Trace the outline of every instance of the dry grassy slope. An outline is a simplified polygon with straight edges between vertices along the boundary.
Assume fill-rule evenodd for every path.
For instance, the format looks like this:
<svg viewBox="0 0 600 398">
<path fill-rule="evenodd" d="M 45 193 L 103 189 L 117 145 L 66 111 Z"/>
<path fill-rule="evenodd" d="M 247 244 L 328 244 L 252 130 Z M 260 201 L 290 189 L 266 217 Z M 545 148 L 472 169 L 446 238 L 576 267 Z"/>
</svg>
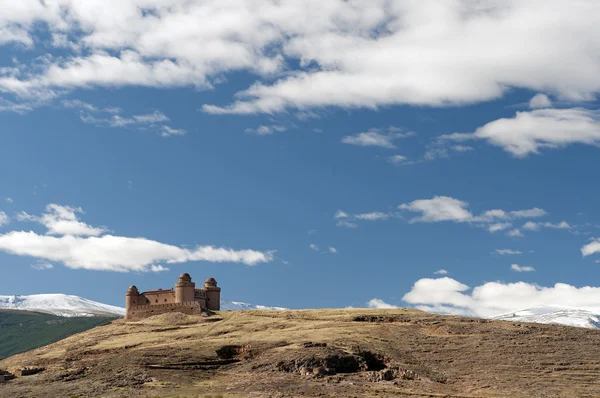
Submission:
<svg viewBox="0 0 600 398">
<path fill-rule="evenodd" d="M 179 314 L 162 315 L 136 322 L 115 321 L 42 348 L 0 361 L 0 369 L 12 369 L 25 365 L 38 365 L 48 368 L 42 374 L 20 378 L 0 386 L 0 397 L 131 397 L 206 397 L 351 396 L 528 397 L 600 397 L 600 332 L 595 330 L 534 324 L 525 324 L 433 315 L 413 310 L 362 310 L 261 311 L 225 312 L 208 318 L 192 317 Z M 373 380 L 384 371 L 370 371 L 316 376 L 299 374 L 311 369 L 299 369 L 303 364 L 315 367 L 325 358 L 337 361 L 338 371 L 358 357 L 352 355 L 366 350 L 381 356 L 388 367 L 398 368 L 395 380 L 378 382 Z M 238 362 L 224 361 L 214 353 L 226 344 L 242 347 L 234 353 Z M 327 343 L 327 347 L 302 347 L 308 342 Z"/>
</svg>

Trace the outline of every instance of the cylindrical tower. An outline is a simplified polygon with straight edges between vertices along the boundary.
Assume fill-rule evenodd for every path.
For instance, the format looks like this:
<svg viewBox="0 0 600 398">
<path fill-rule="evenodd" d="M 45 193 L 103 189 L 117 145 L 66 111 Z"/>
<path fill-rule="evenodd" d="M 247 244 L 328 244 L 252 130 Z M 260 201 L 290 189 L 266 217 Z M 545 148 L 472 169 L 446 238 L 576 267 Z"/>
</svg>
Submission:
<svg viewBox="0 0 600 398">
<path fill-rule="evenodd" d="M 175 285 L 176 295 L 176 303 L 181 303 L 190 301 L 194 301 L 195 291 L 195 283 L 193 283 L 189 274 L 188 273 L 184 273 L 179 276 L 178 281 Z"/>
<path fill-rule="evenodd" d="M 126 319 L 130 319 L 130 310 L 138 305 L 139 305 L 139 292 L 136 286 L 132 285 L 128 289 L 126 293 Z"/>
<path fill-rule="evenodd" d="M 217 281 L 213 278 L 209 278 L 205 281 L 203 289 L 206 291 L 206 306 L 208 310 L 216 311 L 220 311 L 220 296 L 221 288 L 217 286 Z"/>
</svg>

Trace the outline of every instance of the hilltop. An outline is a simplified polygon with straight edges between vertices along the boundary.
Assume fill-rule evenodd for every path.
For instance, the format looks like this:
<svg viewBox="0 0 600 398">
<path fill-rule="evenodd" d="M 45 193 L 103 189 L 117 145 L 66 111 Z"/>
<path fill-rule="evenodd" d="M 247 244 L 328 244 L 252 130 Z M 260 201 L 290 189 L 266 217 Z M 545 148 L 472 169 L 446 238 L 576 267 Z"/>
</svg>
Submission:
<svg viewBox="0 0 600 398">
<path fill-rule="evenodd" d="M 179 314 L 165 314 L 135 322 L 117 320 L 44 347 L 0 361 L 0 369 L 11 370 L 24 366 L 37 366 L 47 368 L 42 374 L 18 378 L 1 386 L 4 395 L 14 397 L 49 396 L 64 397 L 215 397 L 351 396 L 356 397 L 428 396 L 447 397 L 563 397 L 600 396 L 600 387 L 597 382 L 600 367 L 600 330 L 436 315 L 408 309 L 373 310 L 353 309 L 347 310 L 256 311 L 221 312 L 207 317 L 196 317 Z"/>
</svg>

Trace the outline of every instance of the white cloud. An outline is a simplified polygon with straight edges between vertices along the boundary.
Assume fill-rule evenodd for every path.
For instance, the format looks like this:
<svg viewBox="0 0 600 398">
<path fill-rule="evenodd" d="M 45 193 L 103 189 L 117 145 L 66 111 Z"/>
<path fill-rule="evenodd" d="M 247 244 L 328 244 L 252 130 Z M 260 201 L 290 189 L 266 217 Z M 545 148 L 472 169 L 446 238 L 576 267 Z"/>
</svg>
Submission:
<svg viewBox="0 0 600 398">
<path fill-rule="evenodd" d="M 161 130 L 160 135 L 164 137 L 167 137 L 180 135 L 184 135 L 188 132 L 187 131 L 183 129 L 178 129 L 172 128 L 166 125 L 162 125 L 164 126 L 161 126 Z"/>
<path fill-rule="evenodd" d="M 8 197 L 5 199 L 7 203 L 12 203 L 15 201 L 10 197 Z"/>
<path fill-rule="evenodd" d="M 441 275 L 447 275 L 448 273 L 448 271 L 444 269 L 442 269 L 435 271 L 434 274 Z"/>
<path fill-rule="evenodd" d="M 357 228 L 358 225 L 355 223 L 345 220 L 341 220 L 336 223 L 336 226 L 340 227 L 351 228 Z"/>
<path fill-rule="evenodd" d="M 441 136 L 440 140 L 448 140 L 461 141 L 471 139 L 483 139 L 494 145 L 498 146 L 518 157 L 524 157 L 530 154 L 539 154 L 541 148 L 558 148 L 573 144 L 600 145 L 600 111 L 580 108 L 572 108 L 570 109 L 541 109 L 523 112 L 517 112 L 514 118 L 503 118 L 490 122 L 479 128 L 472 134 L 457 133 Z"/>
<path fill-rule="evenodd" d="M 535 96 L 531 98 L 529 102 L 529 106 L 531 109 L 546 108 L 550 108 L 552 105 L 552 103 L 548 96 L 544 94 L 540 93 L 539 93 L 535 95 Z"/>
<path fill-rule="evenodd" d="M 406 157 L 402 155 L 392 155 L 394 156 L 390 156 L 388 159 L 389 162 L 395 164 L 405 164 L 410 163 L 407 157 Z"/>
<path fill-rule="evenodd" d="M 16 255 L 33 257 L 63 263 L 69 268 L 126 272 L 131 271 L 145 271 L 152 270 L 151 266 L 163 261 L 169 263 L 181 263 L 193 261 L 228 262 L 243 263 L 249 265 L 272 261 L 273 257 L 272 253 L 249 250 L 237 250 L 207 246 L 199 246 L 191 250 L 178 247 L 143 238 L 133 238 L 109 235 L 85 237 L 68 235 L 58 237 L 45 235 L 39 235 L 31 231 L 12 231 L 0 236 L 0 250 Z"/>
<path fill-rule="evenodd" d="M 107 229 L 102 227 L 93 227 L 79 220 L 78 214 L 83 214 L 82 208 L 76 208 L 68 206 L 63 206 L 55 204 L 50 204 L 46 206 L 46 212 L 40 217 L 30 215 L 24 212 L 17 214 L 18 221 L 32 221 L 40 223 L 46 227 L 48 235 L 65 235 L 88 236 L 98 236 L 107 231 Z"/>
<path fill-rule="evenodd" d="M 523 237 L 524 236 L 520 230 L 521 229 L 516 228 L 511 230 L 506 233 L 507 236 L 515 238 L 519 237 Z"/>
<path fill-rule="evenodd" d="M 80 87 L 139 85 L 143 86 L 211 88 L 231 72 L 249 71 L 260 79 L 238 95 L 235 103 L 223 107 L 208 105 L 203 109 L 215 113 L 242 113 L 275 112 L 294 107 L 306 113 L 310 108 L 331 106 L 376 108 L 385 105 L 404 104 L 443 106 L 484 101 L 500 97 L 512 87 L 548 92 L 556 96 L 577 100 L 593 98 L 600 88 L 597 58 L 588 56 L 598 50 L 597 3 L 592 1 L 573 4 L 559 0 L 527 2 L 435 2 L 424 8 L 419 2 L 387 1 L 324 1 L 284 2 L 269 0 L 253 3 L 241 1 L 223 2 L 217 7 L 212 2 L 167 0 L 157 1 L 124 0 L 117 2 L 74 0 L 66 2 L 45 2 L 21 0 L 4 7 L 0 19 L 0 44 L 15 43 L 32 47 L 42 41 L 55 53 L 41 68 L 30 68 L 25 74 L 0 79 L 1 90 L 32 96 L 39 91 L 59 91 Z M 290 70 L 290 64 L 301 63 L 300 70 Z M 560 40 L 552 33 L 561 31 Z"/>
<path fill-rule="evenodd" d="M 61 101 L 62 106 L 69 109 L 75 109 L 84 111 L 92 113 L 105 113 L 116 114 L 122 112 L 122 109 L 117 107 L 107 107 L 99 108 L 94 105 L 88 103 L 80 100 L 75 99 L 73 100 L 65 100 Z"/>
<path fill-rule="evenodd" d="M 154 272 L 161 272 L 168 271 L 171 269 L 161 266 L 163 265 L 159 265 L 161 264 L 153 265 L 155 264 L 151 265 L 149 271 Z"/>
<path fill-rule="evenodd" d="M 6 213 L 2 211 L 0 211 L 0 227 L 1 227 L 9 223 L 10 221 L 10 219 Z"/>
<path fill-rule="evenodd" d="M 350 216 L 347 213 L 341 210 L 338 210 L 335 215 L 334 218 L 336 219 L 347 218 Z"/>
<path fill-rule="evenodd" d="M 31 268 L 41 271 L 42 270 L 47 270 L 52 269 L 55 267 L 50 262 L 43 260 L 38 260 L 36 263 L 31 265 Z"/>
<path fill-rule="evenodd" d="M 585 286 L 580 288 L 562 283 L 558 283 L 551 287 L 543 287 L 533 284 L 522 282 L 511 283 L 489 282 L 472 289 L 468 286 L 448 277 L 435 279 L 426 278 L 418 280 L 413 286 L 410 292 L 403 297 L 404 301 L 426 311 L 479 316 L 486 317 L 542 305 L 556 305 L 579 308 L 590 308 L 597 312 L 600 302 L 600 287 Z"/>
<path fill-rule="evenodd" d="M 252 134 L 261 136 L 270 135 L 274 134 L 278 132 L 284 132 L 288 129 L 284 126 L 278 125 L 260 125 L 259 127 L 254 129 L 250 128 L 249 128 L 244 131 L 249 134 Z"/>
<path fill-rule="evenodd" d="M 512 264 L 511 267 L 512 270 L 518 272 L 531 272 L 535 271 L 535 268 L 530 266 L 520 266 L 517 264 Z"/>
<path fill-rule="evenodd" d="M 80 221 L 76 215 L 83 213 L 81 209 L 51 204 L 46 207 L 46 213 L 39 217 L 33 216 L 26 213 L 20 213 L 17 218 L 23 221 L 35 221 L 45 226 L 48 230 L 46 235 L 40 235 L 32 231 L 13 231 L 0 235 L 0 250 L 16 255 L 33 257 L 45 261 L 61 262 L 70 268 L 90 270 L 156 272 L 166 270 L 158 262 L 179 263 L 194 261 L 225 262 L 243 263 L 249 265 L 273 261 L 273 252 L 263 252 L 252 250 L 237 250 L 207 246 L 198 246 L 193 249 L 182 248 L 140 237 L 133 238 L 104 234 L 105 229 L 92 227 Z"/>
<path fill-rule="evenodd" d="M 596 253 L 600 253 L 600 238 L 596 238 L 591 240 L 591 242 L 585 245 L 581 248 L 582 255 L 584 256 L 588 256 Z"/>
<path fill-rule="evenodd" d="M 367 303 L 367 307 L 369 308 L 382 309 L 389 309 L 398 308 L 398 307 L 391 304 L 389 304 L 378 298 L 373 298 Z"/>
<path fill-rule="evenodd" d="M 467 203 L 451 197 L 443 196 L 436 196 L 431 199 L 424 199 L 416 200 L 407 204 L 401 204 L 398 208 L 405 210 L 422 213 L 422 215 L 411 220 L 411 222 L 432 222 L 449 221 L 462 222 L 471 220 L 474 216 L 465 208 L 469 205 Z"/>
<path fill-rule="evenodd" d="M 383 105 L 406 104 L 442 106 L 484 101 L 500 97 L 512 87 L 549 91 L 561 97 L 580 100 L 592 98 L 600 86 L 597 70 L 599 61 L 588 55 L 597 51 L 598 41 L 592 38 L 599 31 L 594 17 L 600 10 L 595 2 L 579 2 L 574 8 L 558 0 L 542 2 L 435 2 L 423 8 L 421 2 L 353 2 L 329 1 L 325 5 L 311 2 L 310 9 L 318 16 L 310 27 L 305 27 L 307 12 L 294 13 L 298 21 L 287 21 L 288 26 L 281 30 L 291 39 L 283 44 L 284 57 L 296 57 L 313 68 L 288 74 L 272 83 L 256 83 L 238 95 L 241 99 L 226 107 L 205 106 L 204 110 L 216 113 L 237 113 L 278 112 L 290 107 L 301 109 L 330 106 L 375 108 Z M 557 30 L 556 21 L 560 21 L 561 32 L 570 32 L 557 41 L 551 33 Z M 282 11 L 276 15 L 291 15 Z"/>
<path fill-rule="evenodd" d="M 315 244 L 311 244 L 310 243 L 309 248 L 315 251 L 318 251 L 319 249 L 317 245 Z"/>
<path fill-rule="evenodd" d="M 488 227 L 488 231 L 492 233 L 506 229 L 511 227 L 513 225 L 510 223 L 493 223 L 495 224 L 490 224 Z"/>
<path fill-rule="evenodd" d="M 559 223 L 541 222 L 537 222 L 527 221 L 522 227 L 523 229 L 531 231 L 538 231 L 542 228 L 557 229 L 567 229 L 569 230 L 573 228 L 565 220 Z"/>
<path fill-rule="evenodd" d="M 360 146 L 372 146 L 390 149 L 396 148 L 393 141 L 414 135 L 414 132 L 399 133 L 396 128 L 389 128 L 387 133 L 383 133 L 378 129 L 372 129 L 367 132 L 363 132 L 353 135 L 343 137 L 341 141 L 342 143 Z"/>
<path fill-rule="evenodd" d="M 522 254 L 522 252 L 517 250 L 507 249 L 495 249 L 495 252 L 500 255 L 517 255 Z"/>
<path fill-rule="evenodd" d="M 391 217 L 388 213 L 378 212 L 371 212 L 369 213 L 365 213 L 357 214 L 353 215 L 354 218 L 360 220 L 368 220 L 372 221 L 379 220 L 386 220 Z"/>
<path fill-rule="evenodd" d="M 329 252 L 334 254 L 338 253 L 338 250 L 334 247 L 330 247 L 328 248 Z"/>
</svg>

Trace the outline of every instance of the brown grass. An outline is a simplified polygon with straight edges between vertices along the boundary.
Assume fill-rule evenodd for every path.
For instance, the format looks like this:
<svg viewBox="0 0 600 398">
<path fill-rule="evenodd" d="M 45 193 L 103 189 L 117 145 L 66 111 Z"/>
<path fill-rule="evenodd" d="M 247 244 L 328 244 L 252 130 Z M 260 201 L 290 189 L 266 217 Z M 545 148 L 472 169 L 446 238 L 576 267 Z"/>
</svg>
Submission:
<svg viewBox="0 0 600 398">
<path fill-rule="evenodd" d="M 379 310 L 345 310 L 267 311 L 223 312 L 207 318 L 176 314 L 166 314 L 135 322 L 116 321 L 36 350 L 0 361 L 0 368 L 9 370 L 24 366 L 44 366 L 47 370 L 39 375 L 20 378 L 0 386 L 0 395 L 14 397 L 50 396 L 113 397 L 190 397 L 367 396 L 512 397 L 600 397 L 600 331 L 557 326 L 516 323 L 434 315 L 407 309 Z M 279 363 L 296 364 L 333 355 L 354 355 L 366 350 L 384 359 L 386 364 L 418 376 L 414 379 L 398 377 L 391 381 L 374 382 L 375 371 L 360 371 L 335 375 L 305 376 L 295 371 L 282 371 Z M 240 346 L 236 363 L 216 357 L 216 351 L 224 345 Z M 327 347 L 302 347 L 308 341 L 315 343 L 326 343 Z"/>
</svg>

